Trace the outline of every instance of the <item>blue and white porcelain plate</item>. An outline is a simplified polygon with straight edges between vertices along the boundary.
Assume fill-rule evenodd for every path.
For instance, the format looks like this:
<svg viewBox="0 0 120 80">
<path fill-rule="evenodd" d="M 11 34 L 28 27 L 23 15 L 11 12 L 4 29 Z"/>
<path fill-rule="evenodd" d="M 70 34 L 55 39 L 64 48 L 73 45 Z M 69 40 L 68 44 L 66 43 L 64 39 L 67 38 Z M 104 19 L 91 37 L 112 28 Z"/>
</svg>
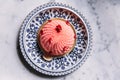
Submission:
<svg viewBox="0 0 120 80">
<path fill-rule="evenodd" d="M 74 71 L 80 67 L 85 61 L 89 55 L 91 50 L 92 39 L 92 35 L 91 28 L 88 24 L 86 20 L 83 16 L 83 15 L 73 8 L 67 5 L 60 3 L 51 2 L 40 6 L 36 8 L 31 12 L 28 15 L 25 19 L 21 27 L 20 32 L 19 39 L 20 47 L 22 54 L 24 58 L 31 67 L 35 70 L 46 75 L 55 76 L 60 76 L 68 74 Z M 47 20 L 53 18 L 61 18 L 67 20 L 73 25 L 77 35 L 77 39 L 76 44 L 73 50 L 67 55 L 62 57 L 56 58 L 52 59 L 54 60 L 48 61 L 44 60 L 42 57 L 43 52 L 40 49 L 37 42 L 37 33 L 40 26 Z"/>
</svg>

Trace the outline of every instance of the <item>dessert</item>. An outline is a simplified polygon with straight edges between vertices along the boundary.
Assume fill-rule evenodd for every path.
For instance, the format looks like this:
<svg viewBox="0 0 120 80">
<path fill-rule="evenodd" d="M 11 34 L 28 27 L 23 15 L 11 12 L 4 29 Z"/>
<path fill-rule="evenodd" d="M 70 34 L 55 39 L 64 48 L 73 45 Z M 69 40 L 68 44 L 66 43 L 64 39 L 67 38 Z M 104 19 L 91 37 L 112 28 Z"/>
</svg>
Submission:
<svg viewBox="0 0 120 80">
<path fill-rule="evenodd" d="M 73 48 L 75 44 L 76 38 L 76 34 L 74 29 L 70 23 L 69 22 L 69 21 L 63 19 L 55 18 L 53 19 L 47 20 L 40 28 L 38 32 L 38 42 L 40 47 L 44 52 L 43 58 L 47 60 L 51 60 L 53 56 L 54 57 L 59 57 L 69 53 Z"/>
</svg>

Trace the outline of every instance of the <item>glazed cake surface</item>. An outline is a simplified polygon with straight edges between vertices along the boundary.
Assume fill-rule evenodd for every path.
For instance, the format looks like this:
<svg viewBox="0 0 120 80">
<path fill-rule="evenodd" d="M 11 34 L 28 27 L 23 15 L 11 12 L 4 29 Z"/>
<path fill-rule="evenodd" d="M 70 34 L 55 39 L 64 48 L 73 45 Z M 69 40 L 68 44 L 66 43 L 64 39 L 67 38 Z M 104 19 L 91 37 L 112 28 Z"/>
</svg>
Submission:
<svg viewBox="0 0 120 80">
<path fill-rule="evenodd" d="M 57 56 L 61 56 L 66 54 L 70 52 L 73 48 L 75 44 L 76 36 L 75 31 L 71 24 L 70 25 L 69 21 L 61 19 L 51 19 L 47 21 L 41 26 L 41 27 L 38 33 L 38 41 L 40 46 L 43 50 L 45 55 L 53 57 Z"/>
</svg>

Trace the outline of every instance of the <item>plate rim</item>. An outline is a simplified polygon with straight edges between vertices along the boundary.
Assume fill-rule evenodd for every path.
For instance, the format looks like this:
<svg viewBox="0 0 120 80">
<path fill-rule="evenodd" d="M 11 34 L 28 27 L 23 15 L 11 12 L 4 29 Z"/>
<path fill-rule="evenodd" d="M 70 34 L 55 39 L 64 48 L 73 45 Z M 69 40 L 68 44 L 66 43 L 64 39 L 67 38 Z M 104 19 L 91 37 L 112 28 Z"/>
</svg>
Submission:
<svg viewBox="0 0 120 80">
<path fill-rule="evenodd" d="M 91 27 L 83 15 L 84 14 L 82 14 L 76 10 L 77 9 L 71 7 L 71 6 L 61 3 L 55 2 L 49 2 L 51 3 L 47 3 L 39 6 L 34 9 L 27 15 L 22 24 L 20 28 L 19 37 L 19 43 L 21 52 L 26 62 L 28 62 L 28 63 L 32 68 L 41 73 L 46 75 L 53 76 L 60 76 L 68 74 L 78 69 L 86 60 L 90 54 L 92 49 L 92 35 L 93 37 L 92 33 L 92 29 Z M 71 11 L 75 14 L 81 19 L 84 24 L 87 31 L 88 37 L 88 44 L 86 49 L 84 53 L 87 54 L 83 56 L 83 58 L 80 63 L 79 63 L 70 70 L 69 71 L 56 73 L 57 72 L 51 72 L 44 70 L 41 69 L 35 65 L 33 65 L 34 63 L 30 60 L 25 51 L 23 47 L 24 47 L 23 43 L 22 42 L 22 37 L 24 32 L 23 31 L 23 30 L 32 17 L 35 17 L 32 15 L 35 15 L 41 11 L 47 9 L 51 8 L 55 8 L 55 7 L 67 9 L 67 10 Z"/>
</svg>

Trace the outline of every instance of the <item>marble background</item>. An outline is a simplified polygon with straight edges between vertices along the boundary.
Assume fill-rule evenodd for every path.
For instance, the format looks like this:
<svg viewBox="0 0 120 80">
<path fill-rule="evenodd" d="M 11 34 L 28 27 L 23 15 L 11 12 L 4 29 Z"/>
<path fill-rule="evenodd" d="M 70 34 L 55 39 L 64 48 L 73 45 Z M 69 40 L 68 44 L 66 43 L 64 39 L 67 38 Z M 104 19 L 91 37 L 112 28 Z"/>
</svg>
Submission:
<svg viewBox="0 0 120 80">
<path fill-rule="evenodd" d="M 20 26 L 22 22 L 29 12 L 38 6 L 45 3 L 50 2 L 50 0 L 5 0 L 0 0 L 0 80 L 120 80 L 120 0 L 56 0 L 56 2 L 61 2 L 67 4 L 68 4 L 82 12 L 83 14 L 89 22 L 92 28 L 93 32 L 93 43 L 94 41 L 93 47 L 92 54 L 87 60 L 83 66 L 74 72 L 68 75 L 60 77 L 50 77 L 39 75 L 39 76 L 32 73 L 24 66 L 19 58 L 18 54 L 17 43 L 18 31 L 19 33 Z M 53 0 L 51 0 L 51 1 L 55 1 Z"/>
</svg>

